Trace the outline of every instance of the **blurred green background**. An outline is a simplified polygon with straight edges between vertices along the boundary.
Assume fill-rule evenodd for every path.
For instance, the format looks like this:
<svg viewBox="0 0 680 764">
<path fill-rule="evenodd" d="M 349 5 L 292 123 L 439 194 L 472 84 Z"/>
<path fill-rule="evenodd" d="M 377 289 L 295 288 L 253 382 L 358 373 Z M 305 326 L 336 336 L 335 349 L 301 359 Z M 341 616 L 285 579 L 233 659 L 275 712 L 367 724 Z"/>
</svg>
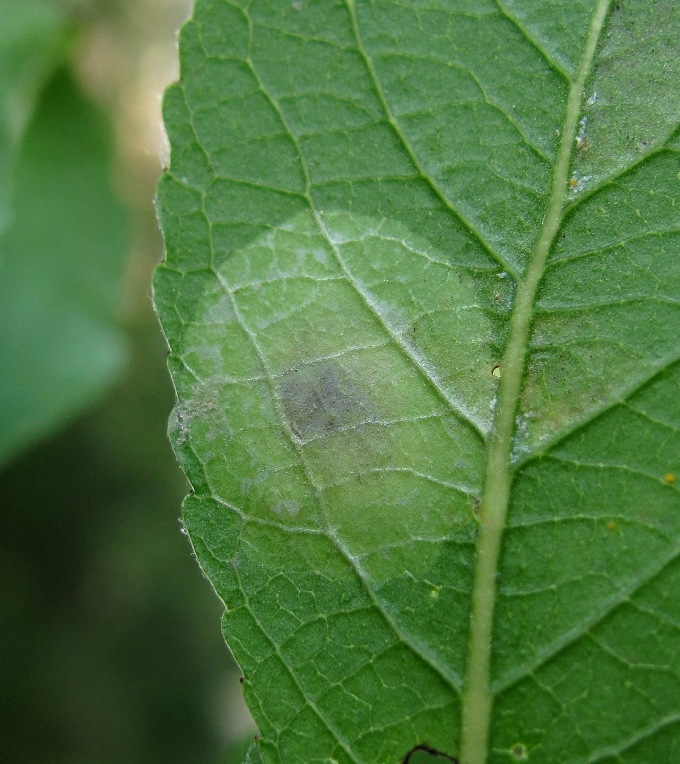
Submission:
<svg viewBox="0 0 680 764">
<path fill-rule="evenodd" d="M 164 436 L 173 396 L 165 365 L 165 345 L 151 306 L 150 273 L 163 254 L 152 199 L 165 150 L 159 109 L 163 88 L 177 76 L 176 30 L 190 11 L 190 0 L 84 0 L 58 3 L 47 0 L 0 0 L 0 345 L 0 500 L 5 521 L 0 543 L 0 756 L 6 762 L 238 762 L 243 742 L 252 737 L 252 725 L 241 699 L 239 676 L 219 633 L 221 604 L 202 577 L 177 519 L 187 486 Z"/>
</svg>

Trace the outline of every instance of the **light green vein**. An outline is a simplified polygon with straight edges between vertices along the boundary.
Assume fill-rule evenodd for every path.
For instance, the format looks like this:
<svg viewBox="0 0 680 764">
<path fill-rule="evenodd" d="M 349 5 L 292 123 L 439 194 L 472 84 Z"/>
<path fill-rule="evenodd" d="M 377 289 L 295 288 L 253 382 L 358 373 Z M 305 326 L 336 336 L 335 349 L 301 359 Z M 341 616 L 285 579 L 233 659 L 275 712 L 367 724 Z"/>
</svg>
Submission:
<svg viewBox="0 0 680 764">
<path fill-rule="evenodd" d="M 659 141 L 657 145 L 610 173 L 600 177 L 593 183 L 589 182 L 585 188 L 573 196 L 565 212 L 565 219 L 588 201 L 632 174 L 638 167 L 648 163 L 652 159 L 658 156 L 678 153 L 667 145 L 678 134 L 678 130 L 672 130 L 663 141 Z"/>
<path fill-rule="evenodd" d="M 325 534 L 351 567 L 376 609 L 398 639 L 410 648 L 414 654 L 428 666 L 459 696 L 462 679 L 434 656 L 426 645 L 403 631 L 378 597 L 370 579 L 356 558 L 345 546 L 328 523 Z M 294 435 L 286 418 L 278 392 L 273 382 L 274 378 L 255 336 L 244 320 L 235 301 L 231 286 L 216 269 L 216 277 L 228 295 L 236 317 L 249 339 L 259 358 L 267 377 L 271 395 L 285 433 L 297 455 L 308 483 L 314 492 L 321 509 L 326 510 L 322 493 L 316 482 L 312 471 L 304 455 L 301 443 Z M 311 180 L 308 167 L 297 138 L 291 129 L 277 101 L 270 94 L 250 58 L 248 63 L 262 93 L 267 98 L 295 145 L 306 182 L 306 194 L 310 208 L 320 229 L 327 239 L 349 282 L 354 285 L 358 293 L 363 296 L 347 269 L 325 227 L 311 197 Z M 478 431 L 474 423 L 455 407 L 444 391 L 439 388 L 418 362 L 384 322 L 379 314 L 374 312 L 387 334 L 413 362 L 423 375 L 424 379 L 434 387 L 455 416 Z M 252 23 L 248 17 L 249 30 L 252 38 Z M 214 247 L 211 239 L 211 252 L 214 257 Z M 367 307 L 373 308 L 367 301 Z"/>
<path fill-rule="evenodd" d="M 570 88 L 558 156 L 554 171 L 549 205 L 525 277 L 518 285 L 507 347 L 501 365 L 501 378 L 493 430 L 489 442 L 487 465 L 478 532 L 476 565 L 472 596 L 470 631 L 462 712 L 460 759 L 462 764 L 482 764 L 486 761 L 493 700 L 490 677 L 493 621 L 499 556 L 513 477 L 511 462 L 514 422 L 519 400 L 526 361 L 529 337 L 537 289 L 544 272 L 547 258 L 563 218 L 565 192 L 585 84 L 591 70 L 601 33 L 611 0 L 598 0 L 576 79 Z"/>
<path fill-rule="evenodd" d="M 368 291 L 364 289 L 351 272 L 323 220 L 322 215 L 315 205 L 312 196 L 312 182 L 308 165 L 297 135 L 290 127 L 278 101 L 269 92 L 249 56 L 247 63 L 260 90 L 272 107 L 295 148 L 305 182 L 305 195 L 311 212 L 321 233 L 327 241 L 342 272 L 347 281 L 361 299 L 367 310 L 402 354 L 418 371 L 425 382 L 450 409 L 453 414 L 463 423 L 473 429 L 476 435 L 483 439 L 486 435 L 484 422 L 479 419 L 472 410 L 467 409 L 450 395 L 434 372 L 420 355 L 412 349 L 393 327 L 388 323 Z M 500 261 L 510 274 L 513 268 Z M 248 19 L 251 39 L 252 35 L 251 19 Z M 477 235 L 471 230 L 472 235 Z"/>
<path fill-rule="evenodd" d="M 342 542 L 329 523 L 324 530 L 326 536 L 351 567 L 372 603 L 398 640 L 405 644 L 448 685 L 458 695 L 463 680 L 446 666 L 441 664 L 428 648 L 411 635 L 404 632 L 391 614 L 387 611 L 377 595 L 368 575 L 363 569 L 357 559 Z M 255 335 L 248 326 L 241 314 L 229 284 L 217 270 L 216 276 L 228 297 L 237 320 L 247 335 L 264 369 L 273 401 L 285 433 L 297 455 L 307 481 L 314 493 L 321 509 L 325 512 L 325 505 L 323 494 L 304 455 L 302 445 L 293 433 L 284 412 L 283 405 L 274 382 L 274 377 L 267 364 L 265 355 L 260 346 Z"/>
<path fill-rule="evenodd" d="M 360 764 L 352 749 L 351 743 L 345 739 L 341 733 L 307 696 L 296 674 L 282 655 L 279 648 L 271 638 L 257 618 L 253 610 L 248 606 L 253 617 L 264 636 L 269 640 L 279 659 L 286 669 L 292 680 L 306 702 L 348 756 L 356 764 Z M 268 382 L 269 389 L 280 419 L 284 424 L 287 420 L 284 415 L 283 408 L 264 354 L 255 335 L 248 327 L 240 311 L 230 286 L 220 273 L 216 271 L 217 278 L 228 297 L 237 320 L 247 335 L 264 369 Z M 320 504 L 322 503 L 319 489 L 297 443 L 289 427 L 285 427 L 287 435 L 297 451 L 307 479 Z M 215 251 L 211 240 L 211 252 Z M 241 585 L 241 591 L 245 591 Z"/>
<path fill-rule="evenodd" d="M 680 559 L 680 550 L 673 548 L 665 557 L 656 560 L 636 578 L 631 580 L 624 588 L 620 587 L 608 598 L 603 601 L 597 612 L 585 618 L 567 632 L 540 651 L 530 663 L 518 667 L 497 680 L 492 687 L 497 695 L 506 692 L 528 677 L 535 678 L 539 670 L 555 657 L 583 638 L 584 634 L 592 631 L 620 606 L 630 604 L 636 594 L 667 571 L 669 567 Z"/>
<path fill-rule="evenodd" d="M 333 737 L 351 761 L 355 764 L 361 764 L 352 749 L 351 743 L 344 737 L 340 731 L 326 716 L 318 705 L 311 699 L 310 694 L 301 683 L 296 674 L 285 659 L 280 646 L 276 642 L 270 635 L 257 615 L 255 609 L 251 604 L 249 597 L 244 594 L 244 603 L 258 629 L 271 646 L 274 654 L 286 671 L 301 697 L 304 705 L 309 708 Z M 241 580 L 239 572 L 235 569 L 240 590 L 245 593 L 246 589 Z"/>
<path fill-rule="evenodd" d="M 566 82 L 570 82 L 571 78 L 567 70 L 554 59 L 543 46 L 536 36 L 530 33 L 527 27 L 509 12 L 503 0 L 495 0 L 497 6 L 503 17 L 507 19 L 541 56 L 547 64 L 561 76 Z"/>
<path fill-rule="evenodd" d="M 591 754 L 586 761 L 589 764 L 594 764 L 597 762 L 614 757 L 619 757 L 624 753 L 629 750 L 670 726 L 680 722 L 680 713 L 675 713 L 669 715 L 642 729 L 635 732 L 632 736 L 622 743 L 618 745 L 605 748 Z"/>
<path fill-rule="evenodd" d="M 372 61 L 364 47 L 358 21 L 354 0 L 345 0 L 352 25 L 358 51 L 362 57 L 373 86 L 383 107 L 387 119 L 395 134 L 414 166 L 436 195 L 445 206 L 464 226 L 468 231 L 483 247 L 492 259 L 499 263 L 500 266 L 516 280 L 520 277 L 515 265 L 501 256 L 485 239 L 482 235 L 454 204 L 449 199 L 438 184 L 426 170 L 415 153 L 393 114 Z"/>
<path fill-rule="evenodd" d="M 513 464 L 515 471 L 532 461 L 542 458 L 574 434 L 590 423 L 595 421 L 618 406 L 627 404 L 630 398 L 671 368 L 680 361 L 680 352 L 665 358 L 658 364 L 653 366 L 648 365 L 641 376 L 631 379 L 626 387 L 619 391 L 617 397 L 608 400 L 600 406 L 586 413 L 582 418 L 575 420 L 568 426 L 554 432 L 543 440 L 530 452 L 517 455 Z"/>
<path fill-rule="evenodd" d="M 398 640 L 409 647 L 414 654 L 428 666 L 459 696 L 462 683 L 461 678 L 437 659 L 425 645 L 402 629 L 380 600 L 367 573 L 363 569 L 357 559 L 341 541 L 327 521 L 325 531 L 326 537 L 331 541 L 353 570 L 364 590 L 376 609 Z M 297 455 L 305 477 L 317 500 L 320 508 L 325 513 L 325 504 L 322 491 L 317 483 L 303 451 L 302 445 L 293 433 L 285 414 L 282 401 L 274 383 L 274 376 L 269 367 L 264 353 L 255 335 L 244 320 L 234 296 L 232 287 L 220 272 L 215 270 L 216 277 L 228 297 L 234 314 L 256 353 L 264 370 L 273 402 L 284 431 Z M 276 108 L 283 125 L 288 126 L 275 101 L 270 99 L 271 103 Z M 308 180 L 309 175 L 301 152 L 300 160 Z M 262 91 L 269 99 L 269 95 L 258 76 Z M 214 258 L 215 249 L 211 239 L 210 243 L 211 253 Z M 350 748 L 347 755 L 353 755 Z M 344 746 L 343 741 L 338 739 L 339 743 Z"/>
</svg>

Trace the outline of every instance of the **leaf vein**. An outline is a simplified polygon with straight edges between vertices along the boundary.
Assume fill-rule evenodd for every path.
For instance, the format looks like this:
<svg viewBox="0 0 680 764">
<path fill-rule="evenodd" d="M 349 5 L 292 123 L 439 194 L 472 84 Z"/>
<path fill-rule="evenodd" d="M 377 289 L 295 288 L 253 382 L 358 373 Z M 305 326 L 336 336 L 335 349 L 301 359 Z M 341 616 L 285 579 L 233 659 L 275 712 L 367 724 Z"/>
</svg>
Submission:
<svg viewBox="0 0 680 764">
<path fill-rule="evenodd" d="M 532 675 L 556 656 L 581 639 L 602 622 L 620 606 L 629 602 L 636 593 L 659 576 L 680 557 L 680 547 L 675 546 L 666 556 L 657 559 L 635 579 L 631 579 L 627 586 L 616 591 L 613 595 L 603 602 L 596 612 L 582 621 L 542 650 L 535 661 L 527 666 L 516 669 L 493 682 L 493 692 L 499 696 L 524 679 Z"/>
<path fill-rule="evenodd" d="M 680 362 L 680 350 L 654 366 L 647 366 L 648 373 L 630 381 L 626 387 L 601 406 L 593 409 L 580 419 L 576 420 L 568 426 L 555 432 L 541 441 L 534 451 L 523 454 L 514 461 L 513 466 L 516 471 L 533 460 L 542 458 L 575 433 L 604 415 L 617 406 L 624 405 L 630 397 L 665 372 L 673 365 Z"/>
<path fill-rule="evenodd" d="M 363 44 L 356 13 L 354 0 L 345 0 L 353 28 L 358 50 L 364 60 L 369 77 L 382 104 L 387 118 L 397 138 L 421 176 L 429 185 L 435 194 L 450 211 L 464 226 L 473 237 L 479 242 L 489 255 L 501 265 L 515 279 L 519 278 L 519 273 L 514 264 L 504 258 L 490 245 L 467 217 L 459 210 L 447 196 L 433 177 L 425 170 L 403 132 L 390 108 L 383 89 L 372 62 Z"/>
</svg>

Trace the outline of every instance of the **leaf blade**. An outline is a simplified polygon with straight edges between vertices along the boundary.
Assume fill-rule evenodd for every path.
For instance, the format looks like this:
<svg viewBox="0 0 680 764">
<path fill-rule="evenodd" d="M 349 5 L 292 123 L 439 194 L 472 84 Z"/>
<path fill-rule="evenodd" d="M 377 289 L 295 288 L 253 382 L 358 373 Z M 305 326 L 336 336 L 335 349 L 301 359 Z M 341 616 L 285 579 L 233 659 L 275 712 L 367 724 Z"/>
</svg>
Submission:
<svg viewBox="0 0 680 764">
<path fill-rule="evenodd" d="M 108 176 L 111 147 L 98 113 L 80 92 L 69 74 L 58 70 L 46 86 L 24 137 L 16 163 L 12 222 L 0 242 L 2 250 L 0 293 L 0 374 L 3 380 L 0 420 L 0 458 L 7 459 L 87 406 L 112 382 L 125 360 L 124 345 L 116 314 L 127 240 L 127 223 L 120 203 L 113 194 Z"/>
<path fill-rule="evenodd" d="M 564 299 L 563 279 L 542 280 L 544 267 L 559 271 L 559 247 L 579 248 L 555 237 L 581 221 L 586 232 L 572 239 L 579 244 L 597 232 L 597 196 L 612 192 L 611 215 L 621 215 L 621 192 L 609 182 L 567 184 L 581 133 L 581 104 L 595 54 L 608 3 L 584 5 L 559 4 L 543 17 L 521 3 L 416 9 L 382 3 L 296 7 L 200 5 L 183 38 L 184 78 L 166 100 L 174 162 L 160 193 L 170 260 L 157 276 L 160 313 L 170 337 L 179 401 L 175 440 L 198 495 L 184 512 L 199 558 L 228 607 L 224 624 L 247 678 L 246 693 L 261 725 L 263 761 L 336 757 L 340 761 L 395 761 L 420 744 L 458 755 L 460 702 L 472 581 L 476 502 L 483 480 L 501 493 L 496 503 L 521 519 L 523 494 L 555 525 L 569 506 L 571 471 L 541 472 L 580 431 L 597 432 L 596 418 L 668 366 L 677 319 L 670 298 L 667 313 L 646 314 L 658 365 L 627 387 L 624 355 L 610 355 L 621 374 L 555 375 L 559 362 L 545 363 L 539 334 L 555 334 L 550 290 Z M 516 591 L 500 589 L 493 693 L 499 695 L 488 760 L 500 761 L 548 746 L 551 760 L 582 760 L 585 736 L 552 732 L 544 694 L 536 690 L 530 706 L 539 729 L 511 710 L 529 690 L 522 672 L 545 671 L 559 660 L 559 639 L 588 625 L 616 586 L 632 593 L 634 558 L 617 566 L 607 589 L 582 579 L 583 603 L 551 564 L 541 568 L 540 552 L 551 549 L 550 536 L 528 535 L 536 560 L 524 561 L 521 523 L 507 527 L 500 573 L 521 583 L 554 575 L 552 598 L 527 615 Z M 589 485 L 608 515 L 578 494 L 585 515 L 572 518 L 596 527 L 597 552 L 587 557 L 585 525 L 557 540 L 574 555 L 573 580 L 590 566 L 606 570 L 626 546 L 613 547 L 606 490 L 597 480 Z M 656 531 L 639 535 L 647 556 L 673 554 L 672 536 Z M 486 452 L 495 408 L 504 418 L 502 446 L 491 463 Z M 287 694 L 282 709 L 264 697 L 264 664 Z M 334 574 L 357 597 L 345 622 L 342 587 L 332 587 L 324 566 L 335 556 Z M 484 761 L 486 722 L 463 753 L 466 761 Z M 559 485 L 559 508 L 549 494 L 529 491 L 537 473 Z M 615 324 L 597 307 L 600 324 L 572 324 L 585 337 Z M 294 597 L 333 589 L 326 610 Z M 219 82 L 230 80 L 222 112 L 209 112 Z M 355 656 L 369 633 L 379 640 L 370 648 L 376 665 Z M 587 356 L 565 334 L 556 343 L 582 362 Z M 487 616 L 496 597 L 494 563 L 488 570 Z M 226 44 L 215 31 L 226 16 L 235 32 Z M 498 365 L 507 401 L 495 405 Z M 277 589 L 288 592 L 285 607 L 274 607 Z M 428 85 L 419 89 L 403 58 Z M 500 514 L 493 544 L 499 547 L 504 521 Z M 678 498 L 662 484 L 665 507 Z M 242 641 L 246 633 L 258 648 L 254 656 Z M 542 628 L 552 606 L 561 617 Z M 576 152 L 574 172 L 590 159 Z M 613 38 L 617 22 L 612 13 L 606 33 Z M 532 245 L 540 256 L 525 270 Z M 521 643 L 524 632 L 532 634 L 528 652 Z M 314 632 L 324 617 L 335 625 Z M 307 637 L 319 653 L 304 653 Z M 311 50 L 319 66 L 306 65 Z M 477 673 L 478 688 L 490 681 Z"/>
</svg>

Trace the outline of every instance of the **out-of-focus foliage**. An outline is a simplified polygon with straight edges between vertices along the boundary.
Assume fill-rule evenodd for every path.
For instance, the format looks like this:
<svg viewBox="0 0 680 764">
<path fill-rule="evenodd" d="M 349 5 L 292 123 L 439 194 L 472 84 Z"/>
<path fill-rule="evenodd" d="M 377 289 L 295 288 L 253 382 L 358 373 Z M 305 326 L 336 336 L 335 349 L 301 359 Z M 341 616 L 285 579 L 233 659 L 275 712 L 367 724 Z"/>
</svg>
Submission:
<svg viewBox="0 0 680 764">
<path fill-rule="evenodd" d="M 69 75 L 61 71 L 49 82 L 24 138 L 17 160 L 11 206 L 11 222 L 0 245 L 3 256 L 0 272 L 0 459 L 11 455 L 26 442 L 55 427 L 100 395 L 120 370 L 125 353 L 116 314 L 125 259 L 128 249 L 128 228 L 121 203 L 117 200 L 109 183 L 111 146 L 95 108 L 86 100 Z"/>
<path fill-rule="evenodd" d="M 184 487 L 165 442 L 163 424 L 172 400 L 163 370 L 164 352 L 152 321 L 141 321 L 128 332 L 133 358 L 129 372 L 99 410 L 14 463 L 0 479 L 5 515 L 11 517 L 0 542 L 0 716 L 3 720 L 0 744 L 4 761 L 66 763 L 81 762 L 218 762 L 223 748 L 220 714 L 224 713 L 226 652 L 215 627 L 219 609 L 192 561 L 173 512 Z M 239 687 L 237 677 L 232 675 L 231 686 Z"/>
<path fill-rule="evenodd" d="M 158 171 L 159 99 L 163 85 L 174 76 L 175 29 L 189 9 L 187 0 L 83 0 L 59 3 L 48 0 L 0 0 L 0 463 L 0 489 L 5 526 L 0 545 L 0 747 L 2 761 L 60 764 L 123 762 L 226 762 L 231 739 L 244 737 L 244 721 L 230 722 L 231 698 L 240 695 L 238 677 L 215 627 L 221 609 L 192 561 L 177 521 L 179 499 L 187 489 L 164 436 L 173 396 L 165 368 L 165 350 L 149 301 L 149 273 L 162 254 L 152 201 Z"/>
<path fill-rule="evenodd" d="M 3 0 L 0 30 L 0 233 L 8 223 L 12 161 L 25 123 L 32 110 L 38 90 L 58 53 L 64 47 L 65 29 L 62 16 L 55 5 L 44 0 Z"/>
<path fill-rule="evenodd" d="M 0 195 L 0 435 L 0 463 L 43 434 L 49 432 L 97 398 L 120 371 L 125 352 L 116 316 L 125 258 L 129 248 L 128 226 L 123 208 L 110 186 L 111 132 L 96 109 L 61 66 L 66 55 L 66 23 L 52 3 L 32 1 L 26 4 L 11 0 L 3 10 L 3 30 L 0 37 Z"/>
</svg>

